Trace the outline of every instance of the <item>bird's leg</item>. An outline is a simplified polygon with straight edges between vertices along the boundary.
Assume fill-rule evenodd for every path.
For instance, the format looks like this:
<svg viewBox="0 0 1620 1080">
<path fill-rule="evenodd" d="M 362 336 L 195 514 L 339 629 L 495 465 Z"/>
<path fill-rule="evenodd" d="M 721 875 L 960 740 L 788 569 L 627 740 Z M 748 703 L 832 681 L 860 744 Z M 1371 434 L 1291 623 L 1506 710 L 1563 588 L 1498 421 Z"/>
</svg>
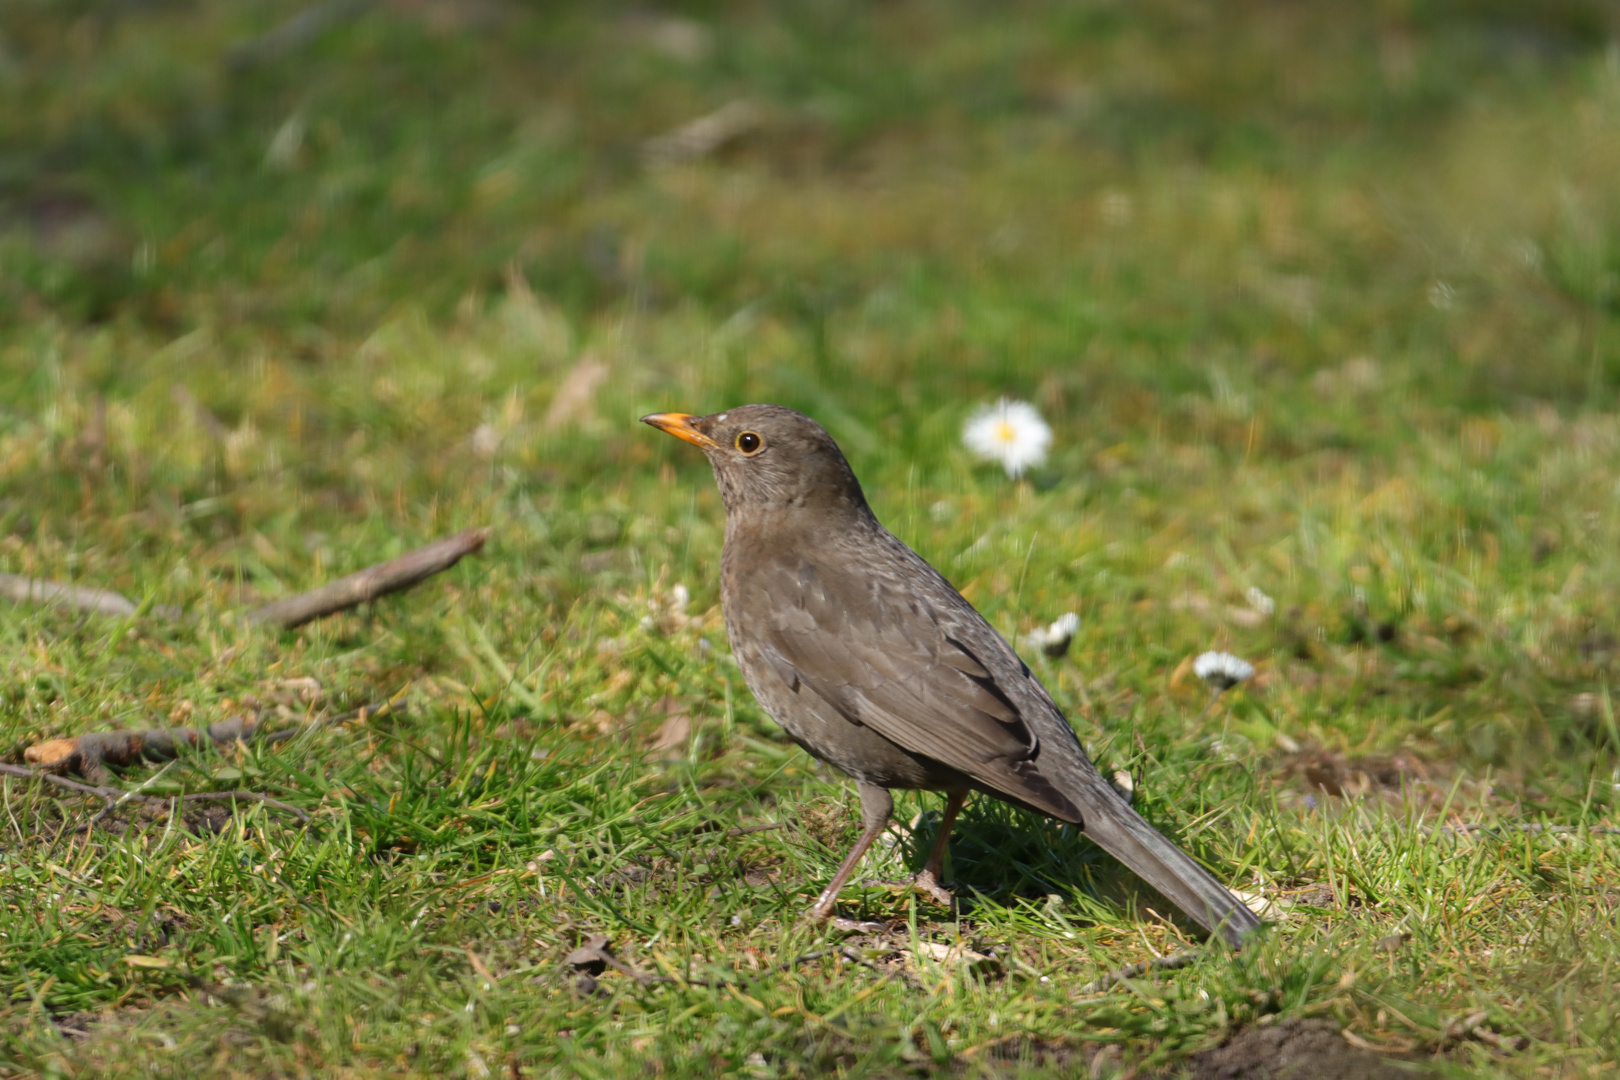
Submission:
<svg viewBox="0 0 1620 1080">
<path fill-rule="evenodd" d="M 923 868 L 916 876 L 913 883 L 915 887 L 948 908 L 954 904 L 954 896 L 941 885 L 944 858 L 947 851 L 953 824 L 969 793 L 965 789 L 947 792 L 945 806 L 937 835 L 929 856 Z"/>
<path fill-rule="evenodd" d="M 887 825 L 893 810 L 892 795 L 882 787 L 858 781 L 857 785 L 862 805 L 863 831 L 830 882 L 807 912 L 807 917 L 816 921 L 824 921 L 832 915 L 838 894 L 853 872 L 859 861 Z"/>
</svg>

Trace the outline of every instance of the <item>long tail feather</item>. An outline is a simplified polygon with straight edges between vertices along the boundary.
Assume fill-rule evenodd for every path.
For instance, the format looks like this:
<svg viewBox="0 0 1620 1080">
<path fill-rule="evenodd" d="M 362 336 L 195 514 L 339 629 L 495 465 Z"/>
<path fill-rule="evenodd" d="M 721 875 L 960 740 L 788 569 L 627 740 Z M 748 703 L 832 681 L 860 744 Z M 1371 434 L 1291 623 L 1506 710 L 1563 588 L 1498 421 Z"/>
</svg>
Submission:
<svg viewBox="0 0 1620 1080">
<path fill-rule="evenodd" d="M 1130 807 L 1122 797 L 1098 777 L 1081 801 L 1083 832 L 1161 893 L 1187 915 L 1210 932 L 1220 934 L 1235 947 L 1240 947 L 1245 935 L 1260 926 L 1260 920 L 1247 907 L 1182 850 L 1165 837 Z"/>
</svg>

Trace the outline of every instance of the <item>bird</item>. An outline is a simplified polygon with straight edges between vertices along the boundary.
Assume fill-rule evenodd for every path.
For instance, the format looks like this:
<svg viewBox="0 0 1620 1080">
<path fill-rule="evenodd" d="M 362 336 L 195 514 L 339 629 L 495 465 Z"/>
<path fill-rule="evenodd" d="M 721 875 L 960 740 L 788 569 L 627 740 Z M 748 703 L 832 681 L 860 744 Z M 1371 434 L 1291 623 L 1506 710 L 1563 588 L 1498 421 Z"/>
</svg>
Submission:
<svg viewBox="0 0 1620 1080">
<path fill-rule="evenodd" d="M 1236 948 L 1261 921 L 1199 864 L 1142 818 L 1099 773 L 1054 699 L 1008 643 L 937 570 L 880 524 L 843 452 L 820 424 L 802 413 L 777 405 L 751 404 L 708 415 L 669 412 L 646 415 L 641 421 L 702 449 L 711 464 L 726 512 L 720 571 L 722 608 L 730 646 L 746 683 L 764 709 L 797 745 L 856 781 L 864 830 L 805 916 L 814 922 L 834 918 L 837 895 L 893 815 L 893 790 L 943 791 L 946 801 L 937 839 L 913 885 L 949 907 L 953 900 L 940 879 L 953 823 L 971 791 L 1074 825 L 1203 927 Z"/>
</svg>

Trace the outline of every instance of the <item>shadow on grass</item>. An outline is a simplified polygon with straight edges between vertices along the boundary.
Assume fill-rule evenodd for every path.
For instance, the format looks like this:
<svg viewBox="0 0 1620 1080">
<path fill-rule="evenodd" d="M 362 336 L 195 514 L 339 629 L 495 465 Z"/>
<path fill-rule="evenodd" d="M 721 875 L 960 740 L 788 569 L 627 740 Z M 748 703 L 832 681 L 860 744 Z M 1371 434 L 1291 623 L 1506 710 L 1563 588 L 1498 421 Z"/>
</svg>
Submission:
<svg viewBox="0 0 1620 1080">
<path fill-rule="evenodd" d="M 1079 916 L 1079 922 L 1099 922 L 1122 917 L 1134 919 L 1153 911 L 1201 937 L 1203 933 L 1168 901 L 1076 827 L 1048 819 L 977 794 L 964 809 L 953 830 L 945 880 L 969 914 L 974 897 L 1011 907 L 1030 905 Z M 904 845 L 908 869 L 920 869 L 938 833 L 939 811 L 927 811 Z M 1175 829 L 1158 820 L 1151 808 L 1146 808 L 1149 820 L 1176 844 L 1193 851 Z"/>
</svg>

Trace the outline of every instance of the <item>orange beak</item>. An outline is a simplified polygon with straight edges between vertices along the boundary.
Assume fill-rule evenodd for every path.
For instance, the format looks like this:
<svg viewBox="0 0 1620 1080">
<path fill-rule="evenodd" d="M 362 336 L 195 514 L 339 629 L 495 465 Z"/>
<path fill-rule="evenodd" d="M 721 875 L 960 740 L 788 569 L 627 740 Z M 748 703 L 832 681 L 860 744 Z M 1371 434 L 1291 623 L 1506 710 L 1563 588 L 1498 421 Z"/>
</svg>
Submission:
<svg viewBox="0 0 1620 1080">
<path fill-rule="evenodd" d="M 642 421 L 682 440 L 706 450 L 718 448 L 719 444 L 693 426 L 693 422 L 701 418 L 692 414 L 673 412 L 669 413 L 650 414 L 641 418 Z"/>
</svg>

